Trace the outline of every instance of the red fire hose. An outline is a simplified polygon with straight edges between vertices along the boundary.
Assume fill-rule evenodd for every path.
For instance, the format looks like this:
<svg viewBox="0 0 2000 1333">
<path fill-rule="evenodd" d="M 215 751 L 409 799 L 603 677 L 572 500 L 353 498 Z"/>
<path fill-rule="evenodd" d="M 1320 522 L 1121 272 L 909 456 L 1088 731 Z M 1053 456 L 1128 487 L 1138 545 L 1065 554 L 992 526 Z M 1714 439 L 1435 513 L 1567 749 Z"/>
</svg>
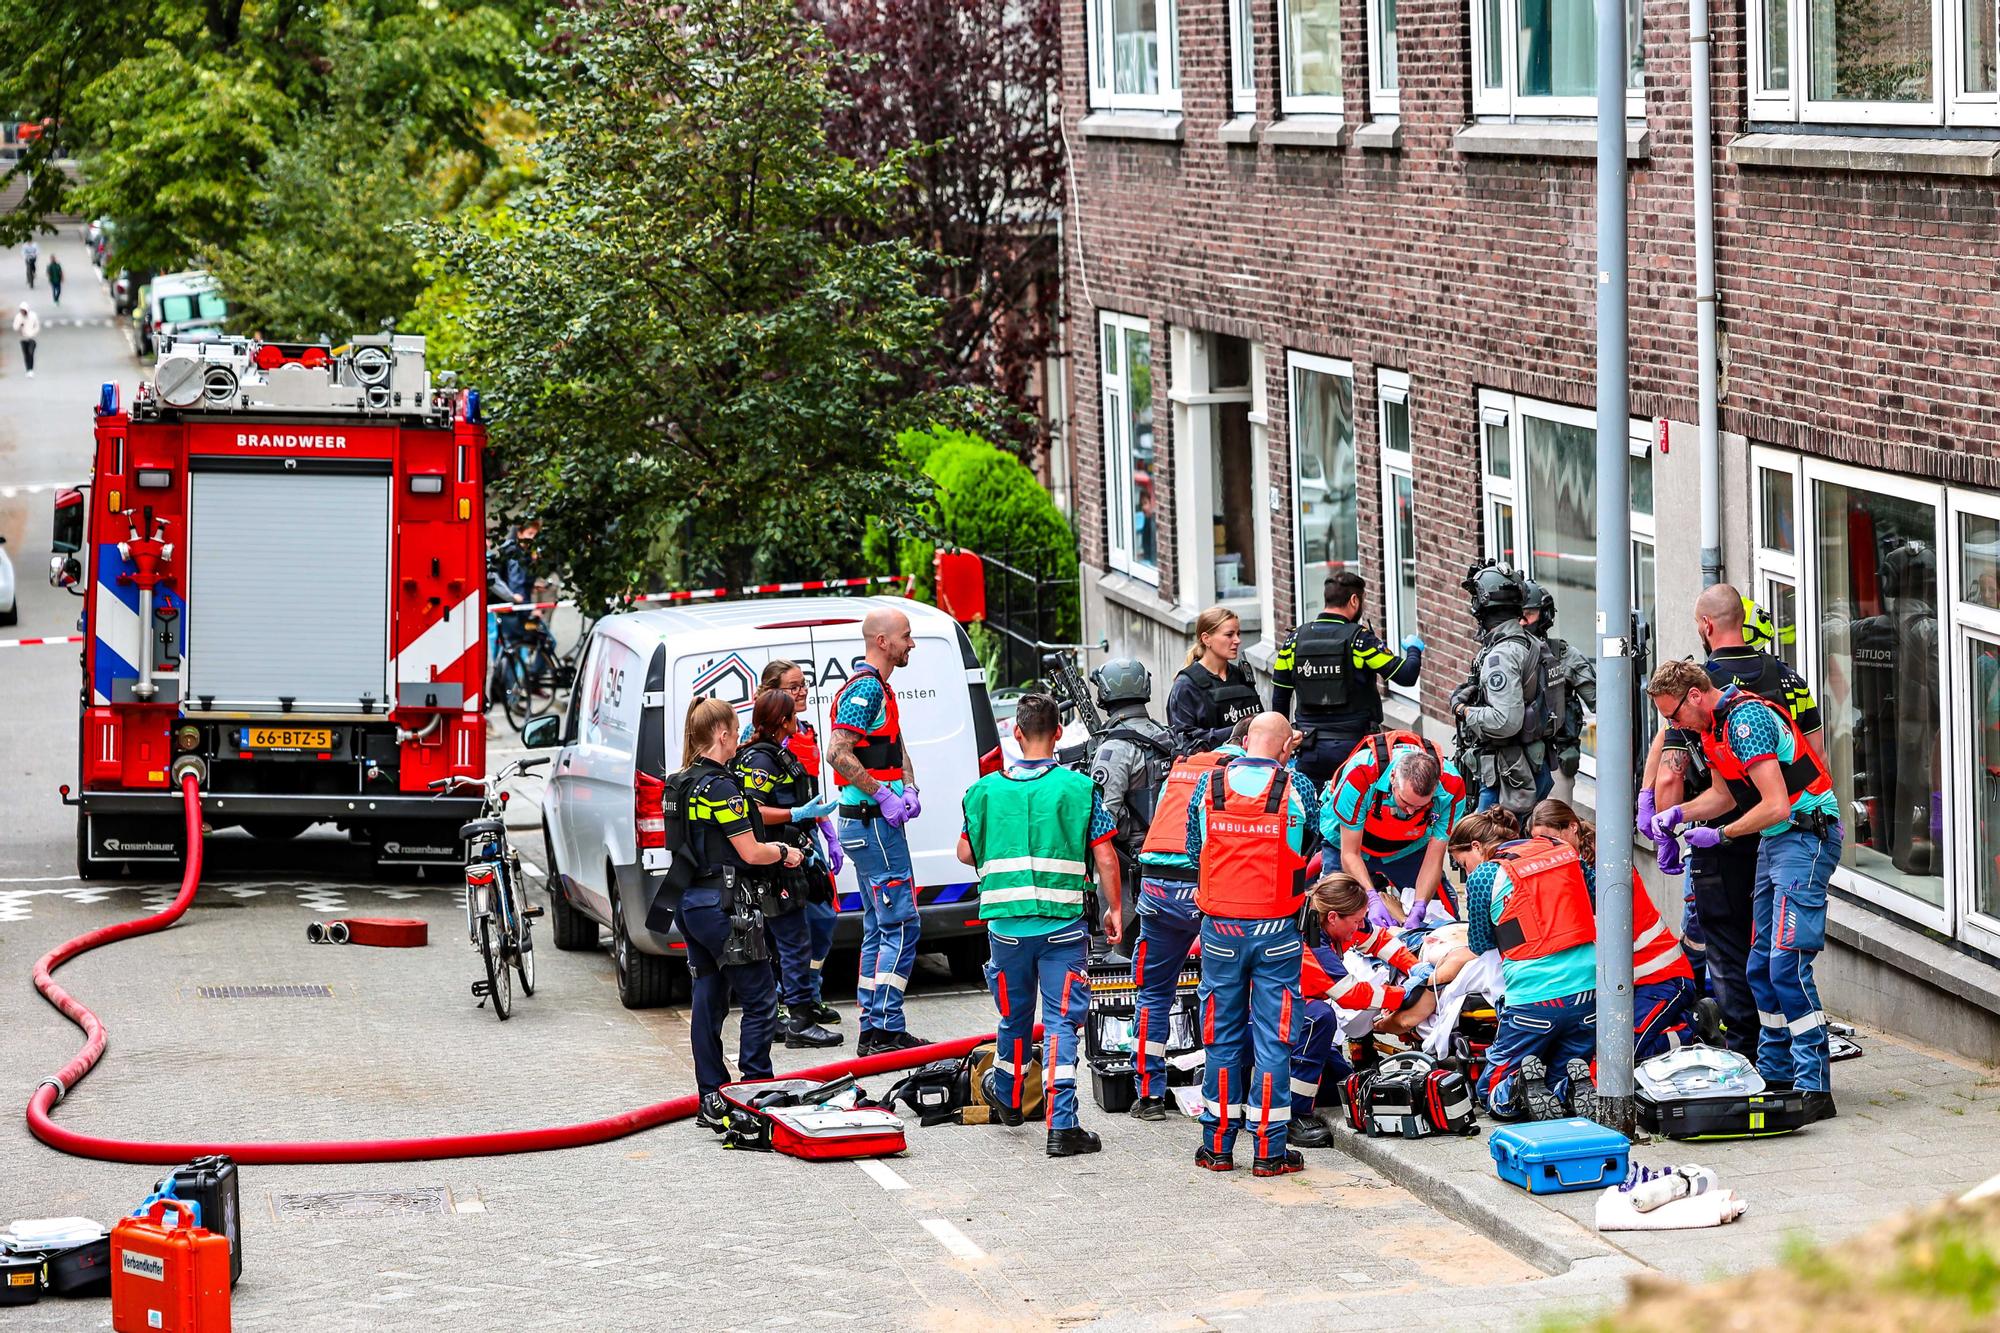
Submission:
<svg viewBox="0 0 2000 1333">
<path fill-rule="evenodd" d="M 187 911 L 199 884 L 202 859 L 200 798 L 197 777 L 188 773 L 182 777 L 188 852 L 181 890 L 171 905 L 152 916 L 109 924 L 76 937 L 46 954 L 36 965 L 33 982 L 42 995 L 85 1033 L 85 1045 L 59 1073 L 40 1082 L 27 1105 L 26 1116 L 30 1131 L 45 1144 L 72 1155 L 125 1163 L 172 1165 L 210 1154 L 226 1154 L 240 1164 L 291 1165 L 402 1161 L 514 1154 L 598 1144 L 695 1115 L 698 1098 L 691 1093 L 590 1122 L 547 1128 L 425 1138 L 287 1143 L 174 1143 L 126 1141 L 76 1133 L 55 1125 L 48 1112 L 92 1070 L 104 1052 L 107 1031 L 94 1013 L 55 983 L 51 974 L 66 962 L 97 947 L 168 928 Z M 795 1072 L 787 1077 L 830 1079 L 846 1073 L 861 1077 L 911 1068 L 931 1061 L 958 1057 L 993 1037 L 989 1034 L 888 1053 L 834 1062 Z"/>
</svg>

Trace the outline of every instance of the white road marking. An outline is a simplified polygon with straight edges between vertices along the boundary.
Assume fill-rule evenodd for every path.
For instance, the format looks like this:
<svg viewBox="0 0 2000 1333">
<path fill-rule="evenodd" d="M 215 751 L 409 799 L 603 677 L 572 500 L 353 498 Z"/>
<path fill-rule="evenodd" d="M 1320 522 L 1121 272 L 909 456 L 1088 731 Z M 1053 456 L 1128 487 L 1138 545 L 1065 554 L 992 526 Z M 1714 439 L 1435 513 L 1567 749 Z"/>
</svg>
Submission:
<svg viewBox="0 0 2000 1333">
<path fill-rule="evenodd" d="M 863 1172 L 871 1177 L 887 1191 L 907 1190 L 911 1186 L 887 1165 L 877 1159 L 860 1159 L 857 1164 Z"/>
<path fill-rule="evenodd" d="M 955 1257 L 967 1260 L 977 1260 L 985 1258 L 985 1252 L 953 1224 L 942 1218 L 920 1219 L 920 1224 L 931 1234 Z"/>
<path fill-rule="evenodd" d="M 0 878 L 0 883 L 12 884 L 29 883 L 52 883 L 77 881 L 79 877 L 75 875 L 61 875 L 56 876 Z"/>
</svg>

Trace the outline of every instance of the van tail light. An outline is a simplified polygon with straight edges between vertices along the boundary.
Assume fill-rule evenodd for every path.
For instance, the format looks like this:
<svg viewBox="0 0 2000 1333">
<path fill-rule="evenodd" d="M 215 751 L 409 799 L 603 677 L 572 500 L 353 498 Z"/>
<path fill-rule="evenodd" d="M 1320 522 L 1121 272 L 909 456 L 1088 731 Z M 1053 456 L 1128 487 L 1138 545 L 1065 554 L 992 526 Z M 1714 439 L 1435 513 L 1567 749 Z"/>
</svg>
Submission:
<svg viewBox="0 0 2000 1333">
<path fill-rule="evenodd" d="M 1002 771 L 1004 760 L 1001 748 L 997 746 L 980 756 L 978 768 L 981 777 Z"/>
<path fill-rule="evenodd" d="M 638 771 L 634 776 L 634 813 L 636 844 L 639 849 L 660 849 L 666 846 L 666 832 L 663 805 L 665 784 L 663 779 Z"/>
</svg>

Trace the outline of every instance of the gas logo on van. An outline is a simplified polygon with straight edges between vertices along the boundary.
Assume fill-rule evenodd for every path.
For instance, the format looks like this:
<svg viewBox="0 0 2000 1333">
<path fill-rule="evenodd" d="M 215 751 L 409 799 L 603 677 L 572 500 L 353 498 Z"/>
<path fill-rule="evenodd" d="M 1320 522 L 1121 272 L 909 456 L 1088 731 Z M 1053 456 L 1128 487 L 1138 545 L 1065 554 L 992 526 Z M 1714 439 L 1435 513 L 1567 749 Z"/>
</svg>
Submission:
<svg viewBox="0 0 2000 1333">
<path fill-rule="evenodd" d="M 758 675 L 739 653 L 732 652 L 728 657 L 705 665 L 696 675 L 692 684 L 692 697 L 713 697 L 729 702 L 738 713 L 747 713 L 753 706 Z"/>
</svg>

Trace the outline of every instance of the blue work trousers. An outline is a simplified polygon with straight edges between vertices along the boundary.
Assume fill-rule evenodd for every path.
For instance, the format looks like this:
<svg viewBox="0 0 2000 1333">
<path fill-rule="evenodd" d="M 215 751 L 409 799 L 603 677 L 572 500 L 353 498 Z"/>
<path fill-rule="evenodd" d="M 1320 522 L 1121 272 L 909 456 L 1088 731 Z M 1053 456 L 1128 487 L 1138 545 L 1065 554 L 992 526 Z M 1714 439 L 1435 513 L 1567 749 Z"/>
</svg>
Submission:
<svg viewBox="0 0 2000 1333">
<path fill-rule="evenodd" d="M 809 976 L 809 1001 L 815 1003 L 821 1002 L 824 965 L 831 952 L 839 911 L 837 903 L 809 902 L 804 911 L 810 935 Z"/>
<path fill-rule="evenodd" d="M 813 974 L 811 928 L 804 907 L 780 915 L 766 917 L 766 926 L 773 948 L 773 960 L 780 999 L 786 1007 L 811 1003 Z"/>
<path fill-rule="evenodd" d="M 1230 1154 L 1239 1128 L 1246 1125 L 1254 1132 L 1257 1158 L 1279 1157 L 1285 1153 L 1291 1115 L 1291 1050 L 1304 1005 L 1299 987 L 1303 943 L 1291 917 L 1268 920 L 1203 918 L 1200 935 L 1202 953 L 1201 1018 L 1206 1055 L 1203 1084 L 1202 1144 L 1217 1154 Z"/>
<path fill-rule="evenodd" d="M 1815 959 L 1824 946 L 1829 880 L 1841 856 L 1842 834 L 1838 825 L 1823 835 L 1795 829 L 1762 839 L 1758 854 L 1752 942 L 1747 972 L 1760 1030 L 1756 1065 L 1765 1079 L 1790 1080 L 1799 1090 L 1824 1091 L 1830 1088 L 1829 1038 L 1813 975 Z"/>
<path fill-rule="evenodd" d="M 1352 1071 L 1341 1049 L 1342 1025 L 1337 1011 L 1324 1001 L 1315 999 L 1303 1002 L 1301 1023 L 1291 1051 L 1291 1103 L 1293 1120 L 1313 1114 L 1322 1089 L 1331 1081 L 1337 1083 Z"/>
<path fill-rule="evenodd" d="M 1635 1061 L 1642 1061 L 1670 1050 L 1672 1033 L 1680 1031 L 1685 1042 L 1688 1014 L 1698 995 L 1694 982 L 1688 978 L 1677 977 L 1638 985 L 1634 990 Z"/>
<path fill-rule="evenodd" d="M 1136 1006 L 1133 1035 L 1136 1060 L 1135 1083 L 1139 1097 L 1165 1097 L 1167 1085 L 1165 1061 L 1177 999 L 1178 979 L 1200 933 L 1200 914 L 1195 905 L 1196 884 L 1158 880 L 1142 874 L 1138 899 L 1139 939 L 1133 953 Z"/>
<path fill-rule="evenodd" d="M 1479 1083 L 1480 1097 L 1496 1120 L 1517 1120 L 1527 1115 L 1527 1103 L 1519 1072 L 1522 1060 L 1538 1056 L 1546 1065 L 1548 1085 L 1559 1099 L 1567 1099 L 1567 1062 L 1572 1059 L 1594 1060 L 1596 1044 L 1596 996 L 1593 990 L 1565 997 L 1529 1003 L 1505 1003 L 1500 1012 L 1495 1036 L 1486 1053 L 1486 1067 Z"/>
<path fill-rule="evenodd" d="M 915 884 L 905 831 L 892 826 L 884 819 L 859 820 L 843 816 L 840 823 L 841 847 L 855 866 L 863 913 L 863 930 L 857 993 L 864 1028 L 897 1033 L 905 1030 L 904 993 L 914 967 L 921 925 L 915 900 Z"/>
<path fill-rule="evenodd" d="M 739 1065 L 744 1080 L 772 1079 L 771 1045 L 778 1028 L 776 991 L 770 962 L 724 965 L 720 962 L 730 935 L 729 917 L 722 904 L 722 890 L 698 885 L 687 891 L 677 911 L 677 923 L 687 946 L 687 959 L 692 981 L 690 1033 L 698 1090 L 704 1095 L 731 1081 L 720 1040 L 732 993 L 744 1012 L 740 1026 Z"/>
<path fill-rule="evenodd" d="M 1089 999 L 1088 957 L 1089 927 L 1080 920 L 1046 935 L 1009 936 L 1004 918 L 989 924 L 989 959 L 984 970 L 999 1013 L 995 1058 L 996 1096 L 1004 1104 L 1019 1108 L 1025 1099 L 1018 1076 L 1029 1064 L 1038 995 L 1044 1031 L 1042 1062 L 1047 1088 L 1048 1125 L 1052 1130 L 1078 1126 L 1076 1083 L 1079 1034 L 1087 1016 Z"/>
</svg>

